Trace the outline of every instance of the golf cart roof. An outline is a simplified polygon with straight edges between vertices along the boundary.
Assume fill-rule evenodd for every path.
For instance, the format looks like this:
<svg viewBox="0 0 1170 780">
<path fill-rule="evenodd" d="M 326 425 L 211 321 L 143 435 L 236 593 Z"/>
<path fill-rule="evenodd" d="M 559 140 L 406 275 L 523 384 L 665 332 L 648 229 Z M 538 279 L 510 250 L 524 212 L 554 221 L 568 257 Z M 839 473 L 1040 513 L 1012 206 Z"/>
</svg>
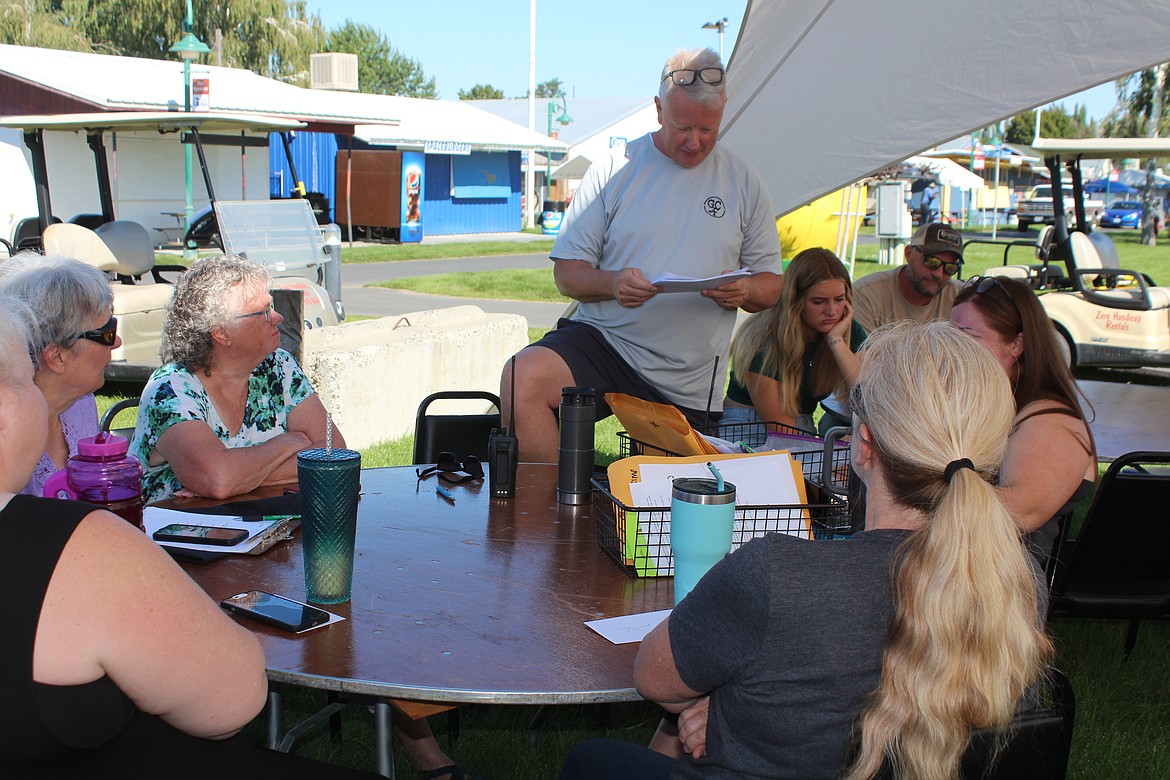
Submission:
<svg viewBox="0 0 1170 780">
<path fill-rule="evenodd" d="M 1104 157 L 1145 157 L 1170 155 L 1170 138 L 1081 138 L 1077 139 L 1053 138 L 1036 138 L 1032 144 L 1033 149 L 1047 154 L 1072 155 L 1098 155 Z"/>
<path fill-rule="evenodd" d="M 257 132 L 279 132 L 304 128 L 305 122 L 257 114 L 210 112 L 177 112 L 157 111 L 151 112 L 101 112 L 74 114 L 32 115 L 0 117 L 0 127 L 21 129 L 26 131 L 40 129 L 70 131 L 85 131 L 95 129 L 128 130 L 155 130 L 162 132 L 193 127 L 207 133 L 248 131 Z"/>
</svg>

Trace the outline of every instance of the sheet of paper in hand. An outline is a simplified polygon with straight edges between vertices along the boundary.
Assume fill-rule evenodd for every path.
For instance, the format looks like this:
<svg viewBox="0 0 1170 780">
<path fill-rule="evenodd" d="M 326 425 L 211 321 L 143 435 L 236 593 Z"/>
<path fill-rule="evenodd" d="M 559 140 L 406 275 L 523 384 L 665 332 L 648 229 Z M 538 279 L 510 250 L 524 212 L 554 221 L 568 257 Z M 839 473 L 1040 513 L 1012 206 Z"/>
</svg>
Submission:
<svg viewBox="0 0 1170 780">
<path fill-rule="evenodd" d="M 707 289 L 712 289 L 733 281 L 751 276 L 751 272 L 746 269 L 740 269 L 733 272 L 705 278 L 698 278 L 682 276 L 667 272 L 652 280 L 652 284 L 661 287 L 661 292 L 695 292 Z"/>
</svg>

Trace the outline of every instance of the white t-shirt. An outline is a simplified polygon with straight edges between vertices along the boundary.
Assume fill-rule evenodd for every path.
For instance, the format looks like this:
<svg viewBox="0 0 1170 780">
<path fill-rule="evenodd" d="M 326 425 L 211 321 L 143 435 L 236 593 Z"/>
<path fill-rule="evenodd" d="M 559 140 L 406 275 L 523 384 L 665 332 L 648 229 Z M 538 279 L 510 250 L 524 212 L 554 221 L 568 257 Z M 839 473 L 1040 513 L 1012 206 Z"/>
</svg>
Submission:
<svg viewBox="0 0 1170 780">
<path fill-rule="evenodd" d="M 551 254 L 553 259 L 581 260 L 607 272 L 637 266 L 648 281 L 667 271 L 686 276 L 705 277 L 743 268 L 756 272 L 781 273 L 779 242 L 771 200 L 760 175 L 720 145 L 696 168 L 683 168 L 656 149 L 649 134 L 627 144 L 623 152 L 600 159 L 589 168 L 569 208 Z M 659 294 L 640 307 L 624 308 L 615 300 L 580 304 L 575 319 L 596 326 L 627 363 L 674 404 L 694 409 L 706 408 L 715 358 L 720 357 L 716 388 L 723 388 L 728 348 L 737 315 L 696 292 Z M 721 392 L 712 399 L 713 409 L 721 409 Z"/>
</svg>

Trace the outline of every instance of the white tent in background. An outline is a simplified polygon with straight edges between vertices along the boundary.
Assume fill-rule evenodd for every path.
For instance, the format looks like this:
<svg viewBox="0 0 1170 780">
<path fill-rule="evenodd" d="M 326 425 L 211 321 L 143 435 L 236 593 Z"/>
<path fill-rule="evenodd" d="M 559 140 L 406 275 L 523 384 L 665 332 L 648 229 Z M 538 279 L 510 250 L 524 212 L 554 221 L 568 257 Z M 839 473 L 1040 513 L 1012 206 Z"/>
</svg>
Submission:
<svg viewBox="0 0 1170 780">
<path fill-rule="evenodd" d="M 906 164 L 928 171 L 944 186 L 955 187 L 964 190 L 981 190 L 985 183 L 980 176 L 948 159 L 919 156 L 912 156 L 905 161 Z"/>
<path fill-rule="evenodd" d="M 1170 15 L 1163 0 L 990 0 L 974 3 L 963 0 L 750 0 L 729 66 L 730 97 L 725 111 L 721 141 L 758 169 L 767 181 L 777 214 L 783 214 L 895 162 L 1018 113 L 1170 59 Z"/>
</svg>

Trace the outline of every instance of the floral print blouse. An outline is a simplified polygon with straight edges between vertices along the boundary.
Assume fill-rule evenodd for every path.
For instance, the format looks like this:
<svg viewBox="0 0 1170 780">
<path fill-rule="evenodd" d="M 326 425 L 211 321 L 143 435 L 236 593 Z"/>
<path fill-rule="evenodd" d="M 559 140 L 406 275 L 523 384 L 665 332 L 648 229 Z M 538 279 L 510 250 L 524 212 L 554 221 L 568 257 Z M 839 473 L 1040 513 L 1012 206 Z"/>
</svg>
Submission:
<svg viewBox="0 0 1170 780">
<path fill-rule="evenodd" d="M 243 422 L 238 432 L 228 431 L 211 401 L 197 374 L 178 364 L 166 364 L 153 373 L 142 394 L 137 424 L 130 450 L 144 466 L 143 497 L 146 503 L 167 499 L 183 487 L 168 462 L 150 467 L 149 460 L 161 435 L 175 423 L 198 420 L 205 422 L 227 448 L 255 446 L 286 432 L 289 413 L 301 402 L 314 393 L 312 386 L 293 356 L 284 350 L 278 349 L 257 366 L 250 378 Z"/>
</svg>

